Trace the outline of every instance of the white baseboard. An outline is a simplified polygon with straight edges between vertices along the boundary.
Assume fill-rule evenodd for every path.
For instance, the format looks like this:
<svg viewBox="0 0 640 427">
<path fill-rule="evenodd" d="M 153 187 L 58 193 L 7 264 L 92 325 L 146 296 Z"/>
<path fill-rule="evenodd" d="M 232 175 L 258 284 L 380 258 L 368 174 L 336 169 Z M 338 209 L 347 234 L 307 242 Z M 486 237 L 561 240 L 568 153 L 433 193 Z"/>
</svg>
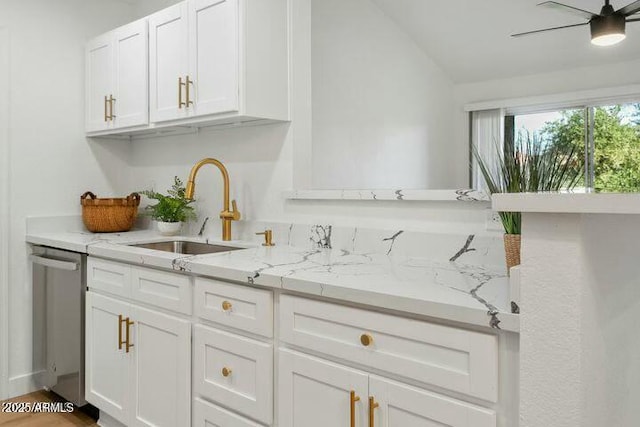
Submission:
<svg viewBox="0 0 640 427">
<path fill-rule="evenodd" d="M 11 398 L 24 395 L 36 391 L 43 389 L 43 380 L 46 373 L 45 370 L 34 372 L 10 378 L 8 382 L 8 398 Z"/>
</svg>

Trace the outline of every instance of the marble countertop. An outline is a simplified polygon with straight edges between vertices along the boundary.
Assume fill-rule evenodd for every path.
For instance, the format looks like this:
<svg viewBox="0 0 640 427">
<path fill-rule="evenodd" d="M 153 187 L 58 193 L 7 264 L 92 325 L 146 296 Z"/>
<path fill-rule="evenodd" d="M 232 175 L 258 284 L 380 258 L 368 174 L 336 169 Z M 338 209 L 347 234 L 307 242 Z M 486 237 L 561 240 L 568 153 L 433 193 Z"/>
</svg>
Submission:
<svg viewBox="0 0 640 427">
<path fill-rule="evenodd" d="M 166 238 L 151 231 L 134 231 L 120 234 L 93 234 L 84 232 L 32 233 L 25 238 L 28 243 L 64 249 L 116 260 L 239 282 L 247 285 L 281 289 L 457 322 L 517 332 L 519 328 L 519 315 L 511 314 L 508 278 L 504 269 L 453 262 L 431 261 L 427 259 L 371 253 L 352 253 L 345 250 L 329 249 L 306 249 L 285 245 L 265 247 L 241 241 L 223 242 L 191 237 Z M 230 252 L 190 256 L 135 247 L 127 245 L 172 239 L 179 240 L 204 241 L 244 248 Z"/>
</svg>

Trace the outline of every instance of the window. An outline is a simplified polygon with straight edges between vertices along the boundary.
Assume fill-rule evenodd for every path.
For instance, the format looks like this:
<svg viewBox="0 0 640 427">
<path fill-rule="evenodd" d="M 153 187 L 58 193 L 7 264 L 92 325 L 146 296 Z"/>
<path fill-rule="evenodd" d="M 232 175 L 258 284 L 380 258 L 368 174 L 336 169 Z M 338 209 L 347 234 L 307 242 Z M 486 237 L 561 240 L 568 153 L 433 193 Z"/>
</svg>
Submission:
<svg viewBox="0 0 640 427">
<path fill-rule="evenodd" d="M 585 177 L 584 188 L 601 192 L 640 192 L 640 103 L 605 105 L 527 114 L 509 115 L 505 116 L 505 143 L 510 144 L 515 138 L 528 136 L 538 143 L 550 146 L 556 145 L 574 148 L 584 153 L 584 163 Z"/>
</svg>

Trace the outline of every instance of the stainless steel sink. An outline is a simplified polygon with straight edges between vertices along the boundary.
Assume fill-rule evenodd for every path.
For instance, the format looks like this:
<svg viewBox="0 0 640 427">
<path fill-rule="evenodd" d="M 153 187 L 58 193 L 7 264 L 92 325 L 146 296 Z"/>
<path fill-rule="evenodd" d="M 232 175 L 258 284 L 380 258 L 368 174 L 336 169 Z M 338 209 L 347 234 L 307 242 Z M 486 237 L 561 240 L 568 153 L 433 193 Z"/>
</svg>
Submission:
<svg viewBox="0 0 640 427">
<path fill-rule="evenodd" d="M 186 241 L 163 241 L 158 242 L 139 244 L 134 244 L 129 246 L 175 253 L 189 255 L 197 255 L 233 251 L 243 249 L 243 248 L 194 242 Z"/>
</svg>

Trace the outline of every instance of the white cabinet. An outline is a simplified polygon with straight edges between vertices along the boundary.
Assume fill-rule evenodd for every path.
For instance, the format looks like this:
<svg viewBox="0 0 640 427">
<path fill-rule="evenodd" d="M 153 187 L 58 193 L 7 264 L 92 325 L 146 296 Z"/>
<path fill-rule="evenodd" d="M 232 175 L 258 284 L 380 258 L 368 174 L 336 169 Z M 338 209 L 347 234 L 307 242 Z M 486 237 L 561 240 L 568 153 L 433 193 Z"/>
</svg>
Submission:
<svg viewBox="0 0 640 427">
<path fill-rule="evenodd" d="M 194 328 L 194 390 L 197 394 L 266 424 L 271 424 L 273 408 L 273 345 L 203 326 L 197 324 Z"/>
<path fill-rule="evenodd" d="M 190 0 L 189 5 L 189 80 L 187 84 L 192 85 L 188 102 L 194 102 L 186 108 L 193 108 L 193 116 L 239 111 L 239 36 L 240 32 L 239 11 L 239 0 Z"/>
<path fill-rule="evenodd" d="M 88 291 L 86 303 L 86 388 L 87 400 L 117 420 L 129 426 L 145 426 L 169 427 L 181 425 L 188 426 L 190 422 L 191 322 L 102 296 Z"/>
<path fill-rule="evenodd" d="M 450 398 L 373 375 L 369 379 L 369 395 L 368 410 L 372 411 L 373 420 L 376 427 L 394 427 L 398 426 L 407 427 L 442 426 L 459 427 L 497 427 L 496 415 L 494 411 Z"/>
<path fill-rule="evenodd" d="M 354 427 L 376 426 L 381 427 L 429 427 L 433 426 L 464 427 L 497 427 L 496 415 L 494 411 L 403 384 L 310 356 L 288 350 L 282 349 L 280 353 L 279 376 L 279 413 L 280 427 L 320 427 L 346 425 L 349 420 Z"/>
<path fill-rule="evenodd" d="M 133 306 L 132 321 L 133 321 L 130 356 L 131 367 L 129 377 L 132 396 L 131 426 L 144 426 L 169 427 L 190 425 L 191 399 L 191 327 L 190 322 L 150 310 Z"/>
<path fill-rule="evenodd" d="M 108 100 L 113 90 L 113 42 L 111 34 L 107 34 L 96 38 L 92 40 L 87 44 L 85 57 L 86 81 L 85 119 L 87 132 L 103 130 L 109 129 L 112 124 L 109 119 L 109 109 Z"/>
<path fill-rule="evenodd" d="M 149 16 L 149 59 L 150 63 L 149 76 L 150 98 L 150 122 L 159 122 L 187 117 L 188 113 L 185 96 L 185 79 L 188 72 L 188 52 L 187 47 L 188 25 L 187 2 L 182 2 Z"/>
<path fill-rule="evenodd" d="M 129 379 L 130 360 L 123 345 L 123 341 L 125 332 L 123 322 L 130 314 L 131 305 L 88 291 L 86 298 L 85 381 L 85 388 L 86 400 L 123 423 L 128 423 L 131 401 Z"/>
<path fill-rule="evenodd" d="M 496 335 L 477 332 L 360 309 L 283 294 L 280 299 L 280 339 L 285 342 L 387 372 L 395 378 L 399 376 L 463 393 L 495 403 L 498 398 L 498 340 Z"/>
<path fill-rule="evenodd" d="M 149 16 L 150 36 L 150 121 L 156 124 L 169 121 L 179 124 L 195 124 L 199 125 L 252 122 L 260 120 L 288 120 L 288 79 L 287 0 L 188 0 Z"/>
<path fill-rule="evenodd" d="M 354 427 L 366 427 L 366 407 L 368 388 L 368 374 L 363 372 L 310 356 L 287 350 L 281 349 L 279 353 L 279 427 L 309 427 L 346 426 L 352 416 L 355 421 Z"/>
<path fill-rule="evenodd" d="M 148 35 L 147 22 L 143 19 L 116 29 L 89 42 L 86 49 L 86 81 L 85 120 L 87 133 L 133 127 L 148 124 Z"/>
</svg>

